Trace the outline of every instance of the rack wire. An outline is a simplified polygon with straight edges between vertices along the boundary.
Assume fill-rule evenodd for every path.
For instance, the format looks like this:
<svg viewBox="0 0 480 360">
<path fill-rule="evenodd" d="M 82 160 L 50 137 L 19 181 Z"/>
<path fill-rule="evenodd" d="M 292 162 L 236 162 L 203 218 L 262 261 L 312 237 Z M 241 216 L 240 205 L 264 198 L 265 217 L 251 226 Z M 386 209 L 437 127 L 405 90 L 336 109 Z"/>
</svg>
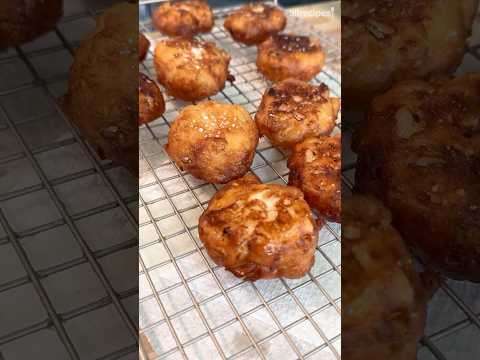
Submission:
<svg viewBox="0 0 480 360">
<path fill-rule="evenodd" d="M 422 340 L 418 355 L 418 360 L 448 360 L 452 359 L 461 360 L 480 359 L 480 285 L 467 282 L 456 281 L 447 279 L 442 279 L 440 288 L 430 302 L 428 309 L 428 315 L 424 338 Z M 352 134 L 363 115 L 356 110 L 346 115 L 342 128 L 342 179 L 343 185 L 342 194 L 350 194 L 354 186 L 356 156 L 350 148 Z M 480 70 L 480 13 L 478 13 L 476 19 L 472 36 L 463 62 L 457 71 L 457 75 Z"/>
<path fill-rule="evenodd" d="M 31 43 L 0 53 L 0 263 L 0 359 L 31 359 L 35 358 L 66 359 L 132 359 L 138 357 L 138 287 L 136 274 L 138 237 L 137 231 L 138 185 L 124 170 L 106 161 L 101 161 L 63 114 L 56 100 L 65 93 L 69 69 L 74 51 L 78 44 L 95 25 L 95 19 L 112 1 L 103 1 L 100 6 L 88 1 L 66 2 L 64 16 L 53 31 Z"/>
<path fill-rule="evenodd" d="M 251 282 L 238 279 L 213 263 L 199 240 L 197 225 L 199 216 L 219 186 L 201 181 L 182 171 L 170 160 L 164 150 L 170 124 L 187 103 L 167 97 L 165 115 L 140 129 L 140 184 L 139 188 L 140 258 L 140 340 L 148 360 L 168 359 L 340 359 L 340 276 L 341 268 L 340 245 L 340 225 L 329 222 L 322 230 L 317 248 L 315 265 L 304 278 L 296 280 L 275 280 Z M 223 91 L 211 98 L 216 101 L 242 105 L 253 117 L 268 84 L 256 69 L 255 62 L 256 48 L 244 46 L 233 41 L 222 25 L 225 17 L 233 8 L 215 9 L 215 26 L 210 33 L 198 37 L 210 41 L 227 50 L 233 56 L 229 70 L 236 78 L 235 82 L 227 85 Z M 315 78 L 314 83 L 325 82 L 336 96 L 340 96 L 340 45 L 300 19 L 289 17 L 287 31 L 320 37 L 327 51 L 327 63 L 321 74 Z M 285 154 L 271 146 L 266 139 L 261 138 L 251 169 L 264 182 L 284 184 L 289 180 Z M 162 36 L 152 26 L 150 18 L 152 5 L 141 5 L 140 31 L 152 42 L 151 50 Z M 155 73 L 150 52 L 140 69 L 155 79 Z M 339 119 L 336 131 L 341 131 Z"/>
</svg>

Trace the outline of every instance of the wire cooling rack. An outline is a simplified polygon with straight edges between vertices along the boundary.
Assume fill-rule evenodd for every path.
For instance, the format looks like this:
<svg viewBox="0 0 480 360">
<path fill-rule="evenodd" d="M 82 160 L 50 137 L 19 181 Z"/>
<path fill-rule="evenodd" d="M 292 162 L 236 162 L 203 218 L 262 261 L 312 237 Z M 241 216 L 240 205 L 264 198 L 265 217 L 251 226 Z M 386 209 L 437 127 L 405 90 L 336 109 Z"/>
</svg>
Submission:
<svg viewBox="0 0 480 360">
<path fill-rule="evenodd" d="M 69 68 L 74 50 L 87 33 L 95 27 L 95 17 L 103 10 L 97 5 L 107 6 L 109 1 L 65 1 L 65 14 L 54 31 L 24 46 L 0 53 L 0 360 L 46 359 L 138 359 L 138 297 L 137 254 L 138 238 L 137 229 L 138 191 L 137 184 L 124 169 L 114 166 L 107 161 L 100 161 L 64 116 L 57 105 L 57 99 L 66 92 Z"/>
<path fill-rule="evenodd" d="M 219 186 L 202 182 L 177 168 L 164 151 L 170 124 L 187 103 L 167 98 L 165 115 L 140 129 L 140 202 L 139 206 L 140 238 L 140 338 L 143 351 L 148 359 L 249 359 L 340 359 L 340 226 L 331 222 L 321 230 L 314 266 L 306 276 L 297 280 L 275 280 L 250 282 L 239 279 L 212 263 L 199 239 L 197 228 L 198 218 Z M 227 83 L 224 91 L 210 98 L 219 102 L 240 104 L 253 116 L 268 85 L 255 67 L 256 48 L 244 46 L 234 42 L 223 27 L 224 18 L 232 9 L 215 10 L 215 25 L 211 33 L 199 36 L 203 40 L 212 41 L 232 55 L 230 70 L 237 80 L 232 84 Z M 287 31 L 320 36 L 327 51 L 327 63 L 324 70 L 313 82 L 327 84 L 336 96 L 340 95 L 339 69 L 340 53 L 339 44 L 326 37 L 317 29 L 296 18 L 289 17 Z M 262 137 L 251 169 L 265 182 L 284 184 L 289 180 L 285 154 L 274 148 Z M 151 51 L 161 36 L 152 26 L 150 16 L 153 6 L 141 6 L 140 30 L 152 41 Z M 155 78 L 151 52 L 140 67 L 142 71 Z"/>
<path fill-rule="evenodd" d="M 441 286 L 429 304 L 425 336 L 422 340 L 418 355 L 418 360 L 463 360 L 480 359 L 480 285 L 471 283 L 444 279 Z M 345 120 L 342 127 L 342 177 L 343 185 L 342 194 L 350 193 L 354 185 L 356 156 L 350 149 L 352 131 L 363 115 L 354 111 L 345 115 Z M 472 36 L 469 42 L 468 50 L 461 65 L 458 70 L 458 74 L 480 71 L 480 12 L 476 19 Z"/>
</svg>

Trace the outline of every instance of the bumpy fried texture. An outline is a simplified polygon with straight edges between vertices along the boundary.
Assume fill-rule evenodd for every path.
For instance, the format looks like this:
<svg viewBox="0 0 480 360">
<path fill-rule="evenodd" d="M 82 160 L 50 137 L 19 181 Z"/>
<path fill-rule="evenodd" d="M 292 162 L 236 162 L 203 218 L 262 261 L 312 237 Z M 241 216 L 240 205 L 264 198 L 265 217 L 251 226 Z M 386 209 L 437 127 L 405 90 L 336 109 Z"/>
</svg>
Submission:
<svg viewBox="0 0 480 360">
<path fill-rule="evenodd" d="M 346 98 L 348 103 L 360 103 L 370 100 L 374 94 L 384 91 L 397 81 L 431 77 L 444 74 L 456 68 L 462 60 L 473 19 L 479 0 L 447 0 L 443 1 L 433 0 L 347 0 L 342 2 L 342 95 Z"/>
<path fill-rule="evenodd" d="M 0 0 L 0 49 L 5 47 L 21 45 L 32 40 L 53 29 L 63 13 L 63 0 L 36 0 L 22 1 Z"/>
<path fill-rule="evenodd" d="M 415 247 L 425 260 L 455 278 L 480 282 L 480 125 L 479 121 L 480 107 L 480 74 L 475 74 L 448 80 L 433 81 L 429 83 L 420 81 L 402 82 L 383 95 L 375 99 L 364 123 L 354 138 L 353 148 L 358 154 L 358 164 L 356 174 L 356 184 L 360 191 L 376 195 L 391 209 L 395 225 L 405 240 Z"/>
<path fill-rule="evenodd" d="M 299 36 L 288 34 L 276 34 L 271 37 L 259 45 L 256 63 L 259 70 L 267 79 L 276 82 L 289 78 L 293 78 L 305 81 L 309 81 L 320 72 L 324 65 L 325 56 L 319 41 L 320 40 L 305 36 Z"/>
<path fill-rule="evenodd" d="M 145 124 L 154 120 L 161 116 L 165 110 L 165 104 L 162 93 L 156 83 L 149 78 L 143 73 L 139 73 L 139 84 L 138 88 L 139 94 L 139 125 Z"/>
<path fill-rule="evenodd" d="M 150 41 L 142 34 L 140 32 L 138 40 L 139 52 L 139 60 L 142 61 L 144 60 L 146 56 L 150 45 Z"/>
<path fill-rule="evenodd" d="M 184 1 L 170 1 L 162 4 L 153 12 L 153 22 L 159 31 L 169 36 L 174 36 L 191 37 L 197 34 L 208 32 L 212 29 L 214 23 L 212 11 L 205 1 L 197 0 L 188 0 Z"/>
<path fill-rule="evenodd" d="M 158 43 L 155 51 L 154 62 L 158 80 L 174 98 L 190 101 L 201 99 L 215 94 L 224 88 L 226 80 L 229 78 L 228 67 L 230 60 L 230 55 L 223 50 L 216 47 L 213 43 L 181 38 L 163 40 Z"/>
<path fill-rule="evenodd" d="M 179 167 L 189 172 L 197 178 L 213 183 L 224 183 L 242 176 L 247 173 L 253 160 L 255 150 L 258 143 L 259 135 L 255 124 L 246 110 L 237 105 L 223 104 L 208 101 L 185 107 L 179 116 L 173 123 L 170 130 L 166 150 Z"/>
<path fill-rule="evenodd" d="M 250 174 L 241 179 L 230 182 L 211 198 L 208 208 L 199 219 L 199 235 L 208 253 L 215 263 L 226 268 L 236 276 L 250 280 L 277 278 L 277 277 L 300 278 L 313 266 L 315 248 L 317 241 L 317 229 L 308 204 L 304 200 L 301 191 L 293 187 L 270 184 L 261 184 L 256 176 Z"/>
<path fill-rule="evenodd" d="M 398 233 L 391 225 L 391 216 L 387 209 L 378 201 L 365 196 L 355 195 L 344 200 L 342 212 L 342 293 L 343 300 L 342 317 L 342 356 L 350 360 L 380 359 L 403 360 L 416 360 L 417 343 L 423 335 L 426 313 L 426 303 L 429 293 L 423 290 L 422 278 L 414 270 L 410 256 Z"/>
<path fill-rule="evenodd" d="M 258 44 L 264 41 L 270 36 L 283 30 L 286 25 L 286 18 L 282 10 L 276 7 L 260 3 L 253 3 L 246 5 L 230 14 L 224 22 L 224 26 L 236 41 L 249 45 Z"/>
<path fill-rule="evenodd" d="M 255 118 L 260 134 L 266 136 L 274 146 L 289 148 L 311 136 L 329 135 L 334 128 L 340 105 L 339 99 L 331 97 L 328 87 L 323 84 L 317 86 L 301 81 L 293 79 L 287 79 L 275 84 L 265 92 Z"/>
<path fill-rule="evenodd" d="M 65 98 L 64 108 L 71 121 L 77 125 L 89 142 L 96 147 L 100 155 L 128 168 L 134 175 L 138 174 L 138 74 L 138 46 L 136 41 L 138 34 L 138 5 L 122 3 L 109 9 L 101 15 L 97 22 L 96 29 L 84 40 L 76 51 L 75 58 L 70 70 L 68 94 Z"/>
<path fill-rule="evenodd" d="M 340 222 L 341 206 L 341 146 L 340 135 L 332 137 L 312 137 L 296 145 L 291 156 L 288 161 L 288 168 L 290 169 L 289 180 L 289 185 L 294 186 L 302 190 L 306 200 L 312 208 L 316 210 L 321 217 L 331 221 Z"/>
</svg>

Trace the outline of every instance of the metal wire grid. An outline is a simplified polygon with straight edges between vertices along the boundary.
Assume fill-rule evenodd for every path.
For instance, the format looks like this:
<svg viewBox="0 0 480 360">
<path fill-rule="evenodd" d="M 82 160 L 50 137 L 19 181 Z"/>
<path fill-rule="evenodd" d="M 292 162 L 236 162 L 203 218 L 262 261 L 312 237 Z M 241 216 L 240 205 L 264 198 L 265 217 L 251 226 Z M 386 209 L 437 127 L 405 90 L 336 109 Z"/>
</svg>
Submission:
<svg viewBox="0 0 480 360">
<path fill-rule="evenodd" d="M 98 158 L 64 116 L 57 104 L 57 98 L 64 93 L 68 77 L 68 69 L 75 49 L 79 42 L 94 26 L 96 17 L 103 9 L 90 7 L 81 1 L 71 2 L 65 1 L 65 15 L 54 31 L 27 45 L 0 53 L 0 240 L 0 319 L 0 359 L 17 359 L 47 358 L 56 359 L 119 359 L 136 358 L 138 353 L 138 330 L 137 323 L 138 287 L 135 274 L 136 262 L 128 268 L 128 259 L 136 259 L 138 239 L 136 218 L 138 203 L 136 182 L 122 169 Z M 106 233 L 115 227 L 119 230 L 115 233 Z"/>
<path fill-rule="evenodd" d="M 425 360 L 436 359 L 443 360 L 450 359 L 467 360 L 480 358 L 480 285 L 467 282 L 462 282 L 444 279 L 439 290 L 429 304 L 426 334 L 422 340 L 417 359 Z M 350 120 L 344 122 L 342 128 L 342 177 L 343 187 L 342 194 L 347 194 L 352 191 L 354 184 L 356 156 L 351 150 L 350 145 L 353 131 L 363 115 L 354 111 L 346 117 Z M 472 38 L 463 62 L 457 72 L 459 74 L 480 70 L 480 13 L 475 24 Z"/>
<path fill-rule="evenodd" d="M 340 226 L 329 222 L 321 232 L 316 254 L 316 264 L 307 276 L 298 280 L 283 280 L 248 282 L 237 279 L 211 261 L 198 237 L 197 225 L 199 216 L 218 187 L 198 180 L 179 170 L 162 149 L 167 140 L 169 126 L 185 103 L 168 97 L 166 114 L 140 130 L 140 202 L 139 206 L 140 238 L 140 332 L 141 344 L 148 359 L 283 359 L 340 359 Z M 253 116 L 268 85 L 256 70 L 255 61 L 256 48 L 236 44 L 222 26 L 225 17 L 232 9 L 215 10 L 215 26 L 210 34 L 199 36 L 204 40 L 213 41 L 232 55 L 230 70 L 237 80 L 211 99 L 222 102 L 242 104 Z M 285 184 L 288 178 L 285 155 L 262 138 L 258 147 L 252 169 L 263 181 Z M 313 82 L 326 82 L 336 96 L 340 95 L 339 70 L 340 47 L 313 28 L 300 23 L 298 19 L 289 18 L 287 31 L 319 35 L 329 52 L 326 69 Z M 140 29 L 152 42 L 151 51 L 160 36 L 152 26 L 148 9 L 142 9 L 147 19 L 140 22 Z M 155 78 L 151 52 L 140 69 Z"/>
</svg>

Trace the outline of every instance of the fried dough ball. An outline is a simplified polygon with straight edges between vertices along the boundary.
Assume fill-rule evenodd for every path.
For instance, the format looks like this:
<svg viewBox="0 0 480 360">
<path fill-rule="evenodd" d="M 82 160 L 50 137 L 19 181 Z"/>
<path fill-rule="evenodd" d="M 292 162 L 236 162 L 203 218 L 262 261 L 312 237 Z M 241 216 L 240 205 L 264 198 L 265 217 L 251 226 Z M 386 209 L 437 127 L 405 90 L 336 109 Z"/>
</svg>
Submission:
<svg viewBox="0 0 480 360">
<path fill-rule="evenodd" d="M 159 31 L 169 36 L 193 37 L 196 34 L 208 32 L 212 29 L 214 22 L 212 11 L 206 2 L 201 0 L 184 0 L 180 1 L 173 1 L 165 2 L 154 10 L 153 17 L 153 22 Z"/>
<path fill-rule="evenodd" d="M 110 159 L 116 163 L 127 167 L 134 176 L 138 176 L 138 64 L 138 46 L 136 41 L 138 34 L 138 5 L 126 3 L 120 3 L 107 10 L 98 18 L 96 28 L 80 45 L 76 51 L 74 60 L 70 70 L 68 93 L 64 100 L 64 109 L 70 120 L 76 124 L 90 143 L 96 147 L 100 156 Z"/>
<path fill-rule="evenodd" d="M 353 360 L 376 359 L 407 360 L 416 360 L 417 342 L 423 337 L 426 314 L 426 303 L 430 294 L 425 287 L 419 274 L 415 272 L 410 255 L 397 231 L 391 225 L 391 214 L 379 201 L 369 197 L 355 195 L 344 200 L 342 211 L 342 294 L 343 301 L 342 316 L 342 357 Z"/>
<path fill-rule="evenodd" d="M 470 35 L 473 19 L 477 9 L 478 0 L 446 0 L 442 1 L 430 0 L 362 0 L 347 0 L 342 2 L 342 93 L 349 103 L 360 104 L 370 100 L 374 95 L 386 90 L 399 81 L 423 78 L 427 79 L 453 71 L 461 62 L 465 51 L 467 40 Z"/>
<path fill-rule="evenodd" d="M 323 84 L 316 86 L 296 79 L 287 79 L 275 84 L 265 92 L 255 118 L 260 134 L 266 136 L 274 146 L 285 148 L 291 147 L 308 137 L 312 136 L 329 135 L 334 128 L 340 105 L 339 99 L 331 97 L 328 87 Z"/>
<path fill-rule="evenodd" d="M 228 71 L 228 67 L 230 60 L 230 55 L 223 50 L 216 47 L 213 43 L 181 38 L 159 41 L 155 50 L 154 63 L 158 80 L 174 98 L 190 101 L 201 99 L 216 94 L 224 88 L 226 80 L 230 78 Z"/>
<path fill-rule="evenodd" d="M 409 81 L 401 83 L 375 99 L 365 121 L 354 137 L 353 149 L 358 153 L 356 183 L 359 190 L 379 197 L 392 212 L 394 224 L 405 240 L 409 242 L 427 262 L 454 278 L 480 282 L 480 120 L 480 74 L 472 74 L 452 79 L 446 79 L 428 82 L 418 81 Z"/>
<path fill-rule="evenodd" d="M 286 25 L 286 18 L 282 10 L 276 7 L 260 3 L 253 3 L 246 5 L 230 14 L 224 22 L 224 27 L 229 31 L 231 35 L 236 41 L 249 45 L 258 44 L 264 41 L 270 36 L 283 30 Z"/>
<path fill-rule="evenodd" d="M 53 29 L 63 13 L 63 0 L 38 0 L 22 1 L 0 0 L 0 49 L 5 47 L 22 45 L 36 38 Z"/>
<path fill-rule="evenodd" d="M 138 41 L 139 47 L 139 60 L 142 61 L 145 59 L 150 45 L 150 41 L 142 34 L 140 32 Z"/>
<path fill-rule="evenodd" d="M 249 174 L 242 178 L 231 182 L 214 195 L 205 211 L 199 219 L 199 235 L 208 253 L 215 263 L 224 267 L 236 276 L 250 280 L 267 279 L 280 277 L 299 278 L 306 274 L 313 264 L 318 232 L 308 204 L 304 200 L 301 191 L 293 187 L 270 184 L 261 184 L 256 176 Z"/>
<path fill-rule="evenodd" d="M 319 73 L 324 65 L 325 55 L 318 39 L 305 36 L 300 36 L 288 34 L 276 34 L 271 37 L 259 45 L 256 63 L 259 70 L 267 79 L 276 82 L 289 78 L 294 78 L 300 80 L 309 81 Z"/>
<path fill-rule="evenodd" d="M 152 80 L 142 73 L 139 73 L 139 124 L 140 125 L 150 122 L 160 117 L 164 113 L 165 109 L 165 104 L 162 93 L 156 83 Z"/>
<path fill-rule="evenodd" d="M 224 183 L 240 177 L 247 173 L 252 163 L 259 137 L 255 123 L 245 109 L 238 105 L 222 104 L 211 101 L 207 101 L 196 105 L 191 105 L 184 108 L 178 118 L 174 121 L 170 130 L 166 150 L 179 167 L 187 171 L 197 178 L 213 183 Z"/>
<path fill-rule="evenodd" d="M 288 160 L 288 168 L 290 169 L 289 180 L 289 185 L 294 186 L 302 190 L 306 200 L 312 208 L 316 210 L 321 217 L 331 221 L 340 222 L 341 204 L 341 146 L 340 135 L 332 137 L 312 137 L 296 145 L 291 156 Z"/>
</svg>

